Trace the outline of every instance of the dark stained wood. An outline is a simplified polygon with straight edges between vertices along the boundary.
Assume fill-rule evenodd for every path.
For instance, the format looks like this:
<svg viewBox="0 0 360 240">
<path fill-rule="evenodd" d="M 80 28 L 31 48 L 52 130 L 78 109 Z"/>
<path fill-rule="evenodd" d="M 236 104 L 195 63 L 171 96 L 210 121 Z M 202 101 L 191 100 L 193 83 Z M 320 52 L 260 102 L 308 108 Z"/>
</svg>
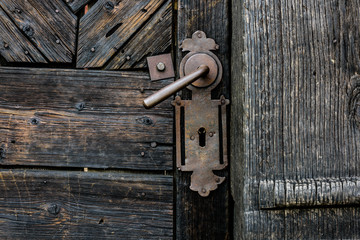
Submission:
<svg viewBox="0 0 360 240">
<path fill-rule="evenodd" d="M 210 196 L 206 198 L 201 197 L 198 193 L 189 190 L 191 173 L 181 172 L 177 171 L 177 204 L 176 233 L 177 239 L 231 239 L 230 227 L 229 186 L 229 178 L 228 169 L 216 173 L 227 178 L 225 182 L 220 185 L 218 189 L 210 193 Z M 229 57 L 230 51 L 229 11 L 230 6 L 228 0 L 215 1 L 191 0 L 182 0 L 178 2 L 177 49 L 185 38 L 190 38 L 195 31 L 200 30 L 205 32 L 208 38 L 213 38 L 220 47 L 220 50 L 213 52 L 219 57 L 224 68 L 223 80 L 213 92 L 213 97 L 218 98 L 222 94 L 229 98 L 230 70 L 229 65 L 230 61 Z M 184 53 L 179 51 L 176 65 L 178 67 Z"/>
<path fill-rule="evenodd" d="M 162 53 L 167 50 L 169 50 L 172 42 L 172 27 L 173 23 L 172 14 L 173 9 L 172 1 L 169 1 L 159 9 L 151 20 L 144 25 L 110 62 L 106 65 L 105 69 L 126 69 L 143 68 L 147 67 L 146 57 Z M 130 59 L 126 58 L 130 55 Z"/>
<path fill-rule="evenodd" d="M 21 32 L 12 22 L 8 17 L 4 11 L 0 7 L 0 51 L 0 55 L 8 62 L 32 62 L 45 63 L 47 62 L 41 54 Z"/>
<path fill-rule="evenodd" d="M 26 1 L 4 0 L 0 2 L 2 8 L 22 32 L 42 53 L 50 62 L 71 63 L 75 48 L 77 18 L 69 9 L 62 0 L 46 1 L 40 1 L 32 0 Z"/>
<path fill-rule="evenodd" d="M 65 1 L 70 8 L 71 8 L 73 12 L 77 12 L 84 7 L 87 3 L 91 2 L 91 0 L 65 0 Z"/>
<path fill-rule="evenodd" d="M 142 105 L 142 100 L 147 96 L 170 82 L 169 80 L 156 82 L 151 82 L 147 73 L 137 72 L 114 72 L 53 69 L 11 68 L 1 67 L 0 72 L 0 146 L 3 152 L 0 161 L 1 165 L 22 165 L 107 168 L 118 168 L 152 170 L 169 170 L 173 168 L 172 157 L 172 134 L 173 116 L 170 99 L 150 110 L 145 110 Z"/>
<path fill-rule="evenodd" d="M 118 52 L 123 46 L 152 16 L 164 3 L 168 3 L 170 1 L 160 0 L 135 0 L 137 1 L 126 0 L 122 1 L 118 0 L 114 1 L 100 0 L 94 4 L 87 14 L 82 17 L 80 21 L 78 47 L 77 68 L 91 68 L 102 67 L 113 55 L 118 53 Z M 138 44 L 142 44 L 140 41 Z"/>
<path fill-rule="evenodd" d="M 7 239 L 122 239 L 173 239 L 173 181 L 171 176 L 151 175 L 139 175 L 114 173 L 48 171 L 26 170 L 1 170 L 0 175 L 0 239 Z"/>
<path fill-rule="evenodd" d="M 232 159 L 239 160 L 232 163 L 232 190 L 235 202 L 234 239 L 358 239 L 360 233 L 358 200 L 359 194 L 358 183 L 351 183 L 350 179 L 358 179 L 360 175 L 360 131 L 352 119 L 357 111 L 349 110 L 349 106 L 355 106 L 349 100 L 357 98 L 347 92 L 350 80 L 360 71 L 359 51 L 360 25 L 359 11 L 360 3 L 354 0 L 347 1 L 333 0 L 299 1 L 290 0 L 282 1 L 233 1 L 232 99 Z M 284 208 L 284 210 L 262 210 L 260 206 L 272 206 Z M 266 183 L 273 183 L 272 186 L 266 187 Z M 326 208 L 315 208 L 325 204 Z"/>
</svg>

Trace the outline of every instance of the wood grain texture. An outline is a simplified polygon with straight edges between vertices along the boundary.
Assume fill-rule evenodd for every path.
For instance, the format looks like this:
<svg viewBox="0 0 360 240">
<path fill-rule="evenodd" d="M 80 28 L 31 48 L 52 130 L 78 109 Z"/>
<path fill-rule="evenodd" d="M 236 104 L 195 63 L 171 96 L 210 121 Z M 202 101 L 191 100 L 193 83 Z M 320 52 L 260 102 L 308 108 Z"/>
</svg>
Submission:
<svg viewBox="0 0 360 240">
<path fill-rule="evenodd" d="M 229 184 L 229 179 L 228 170 L 226 169 L 215 174 L 226 177 L 226 180 L 220 185 L 218 189 L 210 193 L 209 197 L 205 198 L 202 197 L 196 192 L 189 190 L 191 173 L 177 171 L 177 226 L 176 233 L 177 239 L 231 239 L 230 227 Z M 200 30 L 205 32 L 208 38 L 213 38 L 220 47 L 215 53 L 219 58 L 224 68 L 223 80 L 219 85 L 212 93 L 214 99 L 218 99 L 221 94 L 229 98 L 230 85 L 230 71 L 229 64 L 230 46 L 229 11 L 230 6 L 228 0 L 213 1 L 193 0 L 180 0 L 178 3 L 177 49 L 184 39 L 190 38 L 195 31 Z M 176 66 L 179 66 L 182 56 L 186 54 L 179 50 Z M 189 96 L 183 92 L 182 98 L 185 99 Z"/>
<path fill-rule="evenodd" d="M 3 0 L 0 4 L 2 8 L 22 32 L 42 53 L 46 57 L 49 62 L 71 63 L 75 48 L 76 30 L 77 18 L 68 8 L 62 0 L 46 1 L 41 1 L 33 0 L 25 1 Z"/>
<path fill-rule="evenodd" d="M 41 54 L 21 32 L 16 26 L 9 18 L 4 11 L 0 7 L 0 51 L 0 55 L 8 62 L 26 62 L 45 63 L 47 62 Z"/>
<path fill-rule="evenodd" d="M 171 176 L 149 175 L 137 175 L 114 173 L 77 172 L 24 170 L 0 170 L 0 239 L 172 239 L 173 233 L 173 181 Z"/>
<path fill-rule="evenodd" d="M 244 30 L 235 33 L 233 44 L 236 51 L 234 62 L 243 62 L 243 67 L 233 72 L 233 92 L 232 105 L 236 110 L 238 120 L 233 120 L 232 131 L 237 128 L 243 138 L 232 145 L 233 155 L 239 161 L 233 169 L 233 191 L 236 203 L 235 222 L 235 239 L 337 239 L 341 238 L 354 239 L 359 238 L 358 209 L 353 207 L 343 208 L 334 202 L 333 208 L 322 209 L 265 211 L 259 209 L 259 185 L 261 181 L 271 181 L 282 180 L 303 182 L 307 179 L 332 179 L 355 178 L 360 176 L 360 131 L 351 120 L 347 87 L 350 79 L 359 72 L 359 12 L 360 6 L 358 1 L 323 0 L 309 1 L 250 1 L 244 0 L 242 4 L 233 2 L 237 9 L 234 22 Z M 359 192 L 355 189 L 352 197 L 358 196 Z M 265 237 L 259 232 L 272 233 Z M 272 224 L 276 218 L 277 225 Z M 256 233 L 257 228 L 262 230 Z"/>
<path fill-rule="evenodd" d="M 146 57 L 162 53 L 170 49 L 172 41 L 173 17 L 172 15 L 173 7 L 172 1 L 170 0 L 158 10 L 154 16 L 132 37 L 126 45 L 121 48 L 120 52 L 113 57 L 110 62 L 106 65 L 105 69 L 133 69 L 146 68 L 147 66 Z"/>
<path fill-rule="evenodd" d="M 152 16 L 164 3 L 169 1 L 163 0 L 148 0 L 142 1 L 138 0 L 134 1 L 128 0 L 123 1 L 117 0 L 112 1 L 104 0 L 100 0 L 94 4 L 87 14 L 82 17 L 80 21 L 78 47 L 77 68 L 92 68 L 101 67 L 115 54 L 120 50 L 123 46 Z"/>
<path fill-rule="evenodd" d="M 170 99 L 150 110 L 145 110 L 142 105 L 142 100 L 163 86 L 168 84 L 170 80 L 155 82 L 151 82 L 147 73 L 137 72 L 115 72 L 54 69 L 8 68 L 2 67 L 0 71 L 0 145 L 2 152 L 0 159 L 1 165 L 25 165 L 70 167 L 118 168 L 152 170 L 172 170 L 172 128 L 173 116 Z"/>
<path fill-rule="evenodd" d="M 354 177 L 352 178 L 340 178 L 342 179 L 332 178 L 304 179 L 298 180 L 265 180 L 260 182 L 259 189 L 260 187 L 259 194 L 260 208 L 263 209 L 280 208 L 303 207 L 335 206 L 353 206 L 360 205 L 360 177 Z"/>
<path fill-rule="evenodd" d="M 87 3 L 91 2 L 91 0 L 65 0 L 65 1 L 70 8 L 71 8 L 73 12 L 77 12 L 84 7 Z"/>
</svg>

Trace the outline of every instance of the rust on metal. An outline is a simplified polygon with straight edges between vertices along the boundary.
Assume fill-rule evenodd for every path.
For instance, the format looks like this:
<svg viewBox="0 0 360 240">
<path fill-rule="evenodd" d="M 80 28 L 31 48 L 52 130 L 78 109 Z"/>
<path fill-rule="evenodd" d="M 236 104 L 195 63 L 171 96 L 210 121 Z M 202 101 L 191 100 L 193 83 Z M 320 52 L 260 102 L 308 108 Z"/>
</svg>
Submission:
<svg viewBox="0 0 360 240">
<path fill-rule="evenodd" d="M 147 61 L 150 74 L 150 77 L 152 81 L 160 80 L 164 79 L 173 78 L 175 77 L 175 74 L 171 54 L 161 54 L 163 55 L 152 56 L 147 58 Z"/>
</svg>

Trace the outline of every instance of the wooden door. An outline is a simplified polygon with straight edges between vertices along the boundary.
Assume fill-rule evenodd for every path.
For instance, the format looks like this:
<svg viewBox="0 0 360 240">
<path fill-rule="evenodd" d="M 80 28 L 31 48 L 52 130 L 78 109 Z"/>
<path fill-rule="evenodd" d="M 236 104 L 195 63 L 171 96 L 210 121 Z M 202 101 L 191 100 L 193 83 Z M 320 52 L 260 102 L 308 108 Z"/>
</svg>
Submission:
<svg viewBox="0 0 360 240">
<path fill-rule="evenodd" d="M 360 5 L 358 0 L 318 0 L 304 1 L 292 0 L 278 1 L 246 0 L 242 2 L 233 0 L 233 63 L 232 108 L 233 112 L 232 127 L 233 136 L 232 155 L 232 188 L 235 201 L 235 239 L 360 239 L 360 117 L 360 83 L 359 79 L 360 67 L 359 55 L 360 51 Z M 240 62 L 244 64 L 240 67 L 235 66 Z"/>
<path fill-rule="evenodd" d="M 190 37 L 197 30 L 202 30 L 219 44 L 220 48 L 216 53 L 224 65 L 224 81 L 213 93 L 214 98 L 224 95 L 228 98 L 229 74 L 229 32 L 228 25 L 229 1 L 157 0 L 55 0 L 51 1 L 29 0 L 25 1 L 0 0 L 0 239 L 226 239 L 230 237 L 228 180 L 208 197 L 203 198 L 189 189 L 190 173 L 178 172 L 174 167 L 173 109 L 169 99 L 150 110 L 144 110 L 141 100 L 175 80 L 150 81 L 145 57 L 171 52 L 176 67 L 183 55 L 179 48 L 183 40 Z M 228 177 L 228 169 L 217 174 Z M 189 94 L 183 93 L 184 98 Z"/>
</svg>

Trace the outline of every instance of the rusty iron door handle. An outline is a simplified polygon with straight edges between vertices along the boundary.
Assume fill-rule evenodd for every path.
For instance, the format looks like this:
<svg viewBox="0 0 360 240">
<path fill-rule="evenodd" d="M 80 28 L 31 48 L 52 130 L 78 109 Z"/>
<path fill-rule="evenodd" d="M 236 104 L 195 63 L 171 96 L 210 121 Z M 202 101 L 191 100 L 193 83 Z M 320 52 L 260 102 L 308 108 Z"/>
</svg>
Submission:
<svg viewBox="0 0 360 240">
<path fill-rule="evenodd" d="M 144 107 L 147 108 L 151 108 L 177 92 L 183 89 L 200 78 L 205 76 L 209 73 L 210 69 L 207 65 L 200 65 L 198 69 L 191 73 L 181 78 L 167 86 L 161 89 L 157 92 L 146 98 L 143 102 Z"/>
</svg>

